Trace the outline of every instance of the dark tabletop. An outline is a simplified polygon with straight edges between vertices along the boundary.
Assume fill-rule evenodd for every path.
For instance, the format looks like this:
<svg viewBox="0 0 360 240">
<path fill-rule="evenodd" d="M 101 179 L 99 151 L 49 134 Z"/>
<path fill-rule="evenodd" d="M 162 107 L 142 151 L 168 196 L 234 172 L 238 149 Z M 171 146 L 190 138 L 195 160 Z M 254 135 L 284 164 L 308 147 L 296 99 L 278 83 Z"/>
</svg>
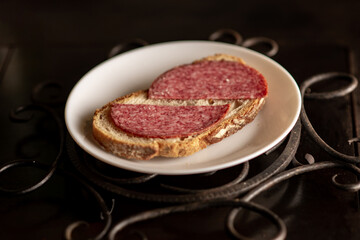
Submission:
<svg viewBox="0 0 360 240">
<path fill-rule="evenodd" d="M 357 177 L 360 173 L 358 148 L 360 103 L 358 87 L 352 91 L 327 99 L 311 99 L 311 93 L 336 91 L 349 88 L 351 80 L 359 76 L 360 38 L 359 1 L 236 1 L 232 0 L 214 1 L 137 1 L 6 1 L 0 2 L 0 197 L 0 239 L 106 239 L 114 233 L 116 239 L 235 239 L 228 225 L 234 226 L 237 232 L 256 239 L 271 239 L 275 237 L 290 239 L 360 239 L 360 219 Z M 316 84 L 307 89 L 304 104 L 307 115 L 303 113 L 295 128 L 276 149 L 241 165 L 206 174 L 182 176 L 146 175 L 111 167 L 93 158 L 80 148 L 68 134 L 64 120 L 64 109 L 67 97 L 72 88 L 83 75 L 103 61 L 119 46 L 125 50 L 144 45 L 179 40 L 209 40 L 210 34 L 223 32 L 217 40 L 234 44 L 234 31 L 242 36 L 241 46 L 247 40 L 262 37 L 273 40 L 279 47 L 277 54 L 271 57 L 289 71 L 299 85 L 314 77 L 327 77 L 329 73 L 338 73 L 330 80 Z M 265 54 L 269 49 L 269 44 L 259 44 L 250 48 Z M 120 224 L 128 225 L 124 229 L 116 231 Z M 316 132 L 311 131 L 306 115 Z M 233 208 L 242 209 L 235 215 Z M 241 176 L 245 178 L 238 182 L 234 181 Z M 228 216 L 236 216 L 232 222 Z M 322 142 L 313 134 L 321 136 Z"/>
</svg>

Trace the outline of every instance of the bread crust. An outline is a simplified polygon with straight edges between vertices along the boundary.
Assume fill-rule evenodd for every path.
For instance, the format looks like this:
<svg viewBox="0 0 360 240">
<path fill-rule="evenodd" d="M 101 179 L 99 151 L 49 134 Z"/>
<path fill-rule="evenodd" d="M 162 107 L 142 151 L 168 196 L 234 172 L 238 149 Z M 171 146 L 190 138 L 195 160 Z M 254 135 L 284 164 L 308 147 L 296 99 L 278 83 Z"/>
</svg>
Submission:
<svg viewBox="0 0 360 240">
<path fill-rule="evenodd" d="M 209 129 L 197 135 L 180 139 L 144 138 L 130 135 L 122 131 L 116 127 L 111 118 L 110 113 L 111 105 L 115 103 L 127 103 L 139 98 L 143 99 L 147 99 L 148 90 L 141 90 L 118 98 L 110 102 L 101 108 L 96 110 L 93 117 L 93 123 L 92 127 L 93 135 L 97 142 L 102 145 L 105 150 L 123 158 L 142 160 L 148 160 L 154 157 L 160 156 L 165 157 L 181 157 L 190 155 L 203 149 L 212 144 L 219 142 L 225 138 L 237 132 L 254 119 L 265 103 L 265 98 L 245 100 L 243 105 L 235 108 L 236 112 L 222 120 L 222 121 Z M 217 55 L 204 58 L 198 61 L 219 60 L 223 60 L 238 61 L 244 64 L 243 60 L 236 57 L 222 54 Z M 166 104 L 167 100 L 152 100 L 161 104 Z M 178 100 L 170 100 L 175 103 Z"/>
</svg>

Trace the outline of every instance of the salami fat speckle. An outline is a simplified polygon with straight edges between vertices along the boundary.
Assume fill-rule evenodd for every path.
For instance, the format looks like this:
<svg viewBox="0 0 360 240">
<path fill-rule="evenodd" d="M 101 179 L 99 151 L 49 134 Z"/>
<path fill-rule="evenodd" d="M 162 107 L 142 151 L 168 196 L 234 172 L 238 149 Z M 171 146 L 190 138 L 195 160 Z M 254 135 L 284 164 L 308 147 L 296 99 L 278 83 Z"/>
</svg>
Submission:
<svg viewBox="0 0 360 240">
<path fill-rule="evenodd" d="M 114 104 L 111 108 L 110 114 L 115 125 L 125 132 L 129 133 L 136 136 L 148 138 L 166 138 L 185 137 L 199 133 L 209 128 L 224 118 L 229 109 L 229 105 L 205 106 L 172 106 L 152 105 L 142 104 L 138 105 L 128 104 Z"/>
<path fill-rule="evenodd" d="M 168 71 L 161 75 L 154 81 L 149 90 L 149 98 L 154 99 L 179 99 L 183 100 L 196 99 L 248 99 L 261 98 L 266 96 L 268 91 L 266 81 L 262 74 L 256 70 L 244 64 L 233 61 L 203 61 L 195 63 L 179 66 Z"/>
</svg>

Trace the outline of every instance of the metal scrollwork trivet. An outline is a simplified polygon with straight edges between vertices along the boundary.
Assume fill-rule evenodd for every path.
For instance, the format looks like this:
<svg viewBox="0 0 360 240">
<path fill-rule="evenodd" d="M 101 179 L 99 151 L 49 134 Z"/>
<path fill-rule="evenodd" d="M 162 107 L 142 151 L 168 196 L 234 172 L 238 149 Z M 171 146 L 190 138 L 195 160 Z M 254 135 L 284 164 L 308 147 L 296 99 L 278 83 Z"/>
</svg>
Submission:
<svg viewBox="0 0 360 240">
<path fill-rule="evenodd" d="M 226 219 L 226 227 L 232 236 L 238 239 L 249 239 L 236 230 L 236 218 L 241 211 L 245 209 L 256 212 L 276 226 L 278 232 L 273 234 L 272 239 L 286 239 L 286 227 L 284 221 L 270 210 L 258 204 L 251 202 L 255 197 L 279 183 L 302 174 L 329 168 L 343 168 L 359 177 L 360 169 L 356 166 L 360 161 L 359 156 L 350 156 L 339 152 L 330 147 L 316 132 L 307 116 L 304 104 L 305 99 L 323 100 L 346 96 L 354 91 L 358 85 L 358 81 L 353 75 L 345 73 L 324 73 L 312 77 L 304 81 L 300 88 L 303 100 L 300 117 L 293 129 L 283 142 L 264 155 L 260 156 L 261 160 L 271 159 L 271 162 L 261 167 L 257 173 L 250 174 L 253 162 L 214 172 L 192 176 L 178 177 L 182 179 L 188 178 L 206 182 L 210 179 L 217 179 L 221 176 L 230 175 L 226 182 L 206 187 L 181 186 L 171 177 L 154 174 L 140 174 L 114 168 L 96 160 L 83 151 L 66 133 L 61 119 L 58 114 L 52 107 L 57 106 L 65 101 L 64 97 L 59 92 L 50 97 L 43 94 L 49 86 L 55 91 L 61 91 L 61 84 L 49 81 L 40 84 L 33 89 L 32 96 L 33 103 L 26 106 L 19 107 L 10 114 L 10 119 L 15 122 L 28 123 L 33 118 L 25 113 L 34 114 L 39 111 L 49 115 L 57 125 L 59 142 L 58 153 L 54 160 L 48 165 L 36 160 L 36 156 L 12 161 L 0 166 L 0 174 L 4 174 L 7 170 L 18 167 L 29 166 L 46 172 L 34 185 L 13 189 L 0 186 L 0 193 L 17 195 L 29 193 L 41 187 L 55 174 L 60 174 L 77 182 L 89 193 L 93 196 L 100 208 L 99 221 L 104 222 L 103 227 L 92 239 L 102 239 L 106 237 L 112 239 L 127 226 L 137 222 L 155 218 L 178 212 L 188 212 L 202 209 L 218 207 L 234 207 Z M 144 201 L 171 204 L 167 207 L 154 209 L 131 216 L 116 223 L 112 223 L 112 214 L 111 209 L 118 203 L 112 198 L 112 207 L 109 207 L 97 187 L 117 196 Z M 264 37 L 259 37 L 244 39 L 238 32 L 231 29 L 221 29 L 209 35 L 209 40 L 218 41 L 229 36 L 235 45 L 251 48 L 259 44 L 264 44 L 271 49 L 264 52 L 266 56 L 273 57 L 278 51 L 280 46 L 274 41 Z M 314 142 L 330 155 L 335 161 L 318 161 L 310 154 L 306 155 L 307 165 L 294 158 L 300 143 L 302 127 L 310 135 Z M 309 92 L 309 88 L 314 84 L 321 81 L 335 80 L 339 78 L 347 79 L 349 83 L 346 87 L 334 91 L 318 93 Z M 142 39 L 131 41 L 117 45 L 109 51 L 108 58 L 112 57 L 132 47 L 144 46 L 150 44 Z M 332 179 L 335 186 L 348 191 L 359 191 L 360 183 L 343 184 L 337 181 L 338 176 L 334 175 Z M 73 239 L 73 231 L 82 225 L 86 225 L 87 221 L 77 221 L 71 224 L 64 230 L 66 239 Z M 64 168 L 60 163 L 69 158 L 76 170 Z M 155 193 L 144 191 L 143 185 L 148 185 L 158 190 Z M 136 231 L 137 235 L 143 239 L 149 239 L 144 232 Z M 349 140 L 349 144 L 357 142 L 359 138 L 355 137 Z"/>
</svg>

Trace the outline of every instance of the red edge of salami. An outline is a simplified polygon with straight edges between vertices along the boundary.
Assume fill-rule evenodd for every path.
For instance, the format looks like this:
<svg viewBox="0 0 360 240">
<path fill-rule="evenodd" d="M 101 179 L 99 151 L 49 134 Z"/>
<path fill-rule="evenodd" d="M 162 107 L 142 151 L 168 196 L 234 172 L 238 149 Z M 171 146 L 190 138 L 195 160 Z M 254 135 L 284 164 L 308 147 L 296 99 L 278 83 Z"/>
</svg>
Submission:
<svg viewBox="0 0 360 240">
<path fill-rule="evenodd" d="M 128 134 L 140 137 L 149 138 L 181 138 L 191 136 L 205 131 L 213 126 L 223 119 L 229 110 L 230 105 L 204 106 L 170 106 L 138 104 L 112 104 L 110 114 L 115 125 Z"/>
</svg>

